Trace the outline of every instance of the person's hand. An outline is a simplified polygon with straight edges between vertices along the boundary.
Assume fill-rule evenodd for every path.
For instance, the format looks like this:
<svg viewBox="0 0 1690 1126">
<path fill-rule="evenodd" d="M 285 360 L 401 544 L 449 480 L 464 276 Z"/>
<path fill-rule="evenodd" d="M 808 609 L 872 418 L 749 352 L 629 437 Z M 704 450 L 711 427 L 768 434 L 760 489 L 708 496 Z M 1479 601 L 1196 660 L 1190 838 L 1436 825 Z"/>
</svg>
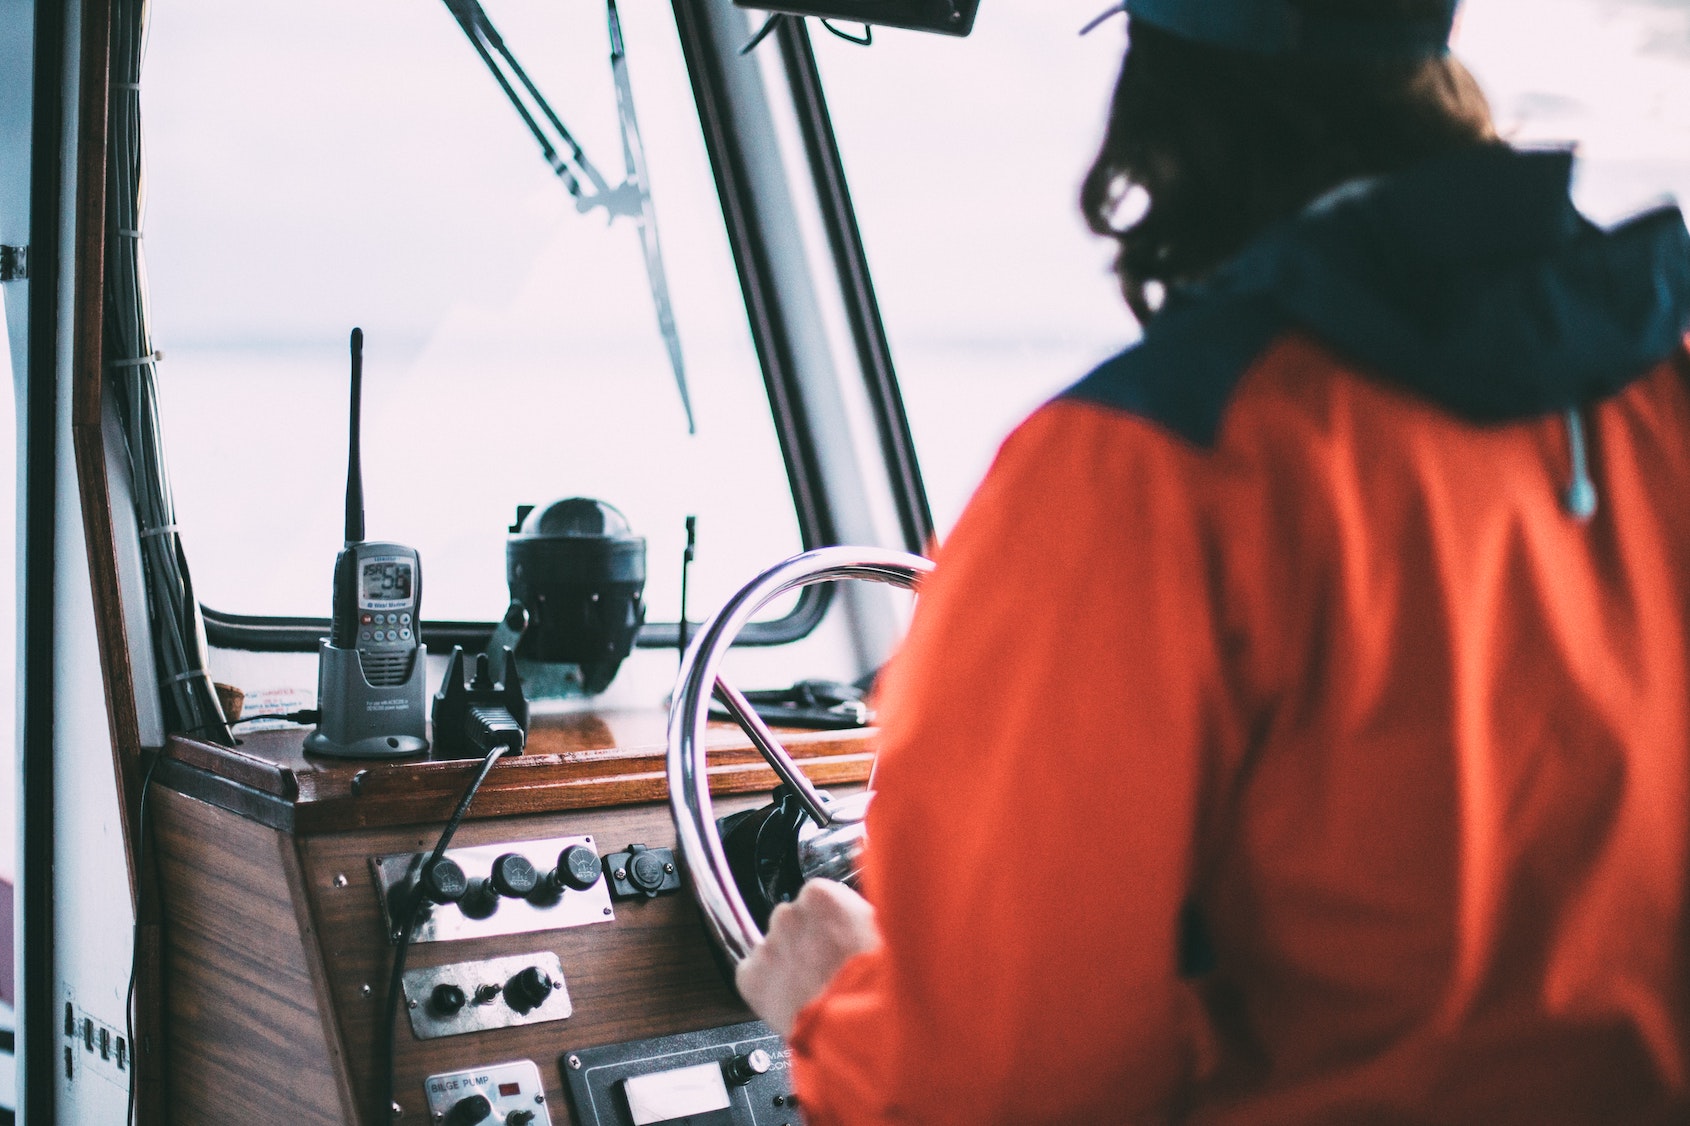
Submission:
<svg viewBox="0 0 1690 1126">
<path fill-rule="evenodd" d="M 848 959 L 880 944 L 873 907 L 864 898 L 842 884 L 825 880 L 807 881 L 793 902 L 776 906 L 770 917 L 767 937 L 736 970 L 737 989 L 753 1010 L 783 1038 L 788 1036 L 799 1012 L 816 997 Z"/>
</svg>

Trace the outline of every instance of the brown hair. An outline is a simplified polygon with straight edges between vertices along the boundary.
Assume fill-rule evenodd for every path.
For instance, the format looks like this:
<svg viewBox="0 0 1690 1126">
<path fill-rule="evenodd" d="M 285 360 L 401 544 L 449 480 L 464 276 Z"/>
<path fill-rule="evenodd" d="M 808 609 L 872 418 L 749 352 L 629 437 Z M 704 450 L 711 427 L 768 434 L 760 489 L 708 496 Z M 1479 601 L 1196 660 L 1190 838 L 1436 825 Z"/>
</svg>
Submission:
<svg viewBox="0 0 1690 1126">
<path fill-rule="evenodd" d="M 1155 313 L 1154 288 L 1198 280 L 1239 252 L 1254 235 L 1350 179 L 1391 173 L 1443 152 L 1493 139 L 1489 108 L 1471 73 L 1450 56 L 1410 61 L 1337 61 L 1289 56 L 1260 56 L 1196 43 L 1135 20 L 1100 152 L 1081 187 L 1081 206 L 1090 228 L 1119 242 L 1116 269 L 1126 301 L 1142 324 Z M 1427 4 L 1418 0 L 1293 0 L 1300 10 L 1387 16 L 1420 14 Z M 1121 227 L 1116 217 L 1140 188 L 1145 209 Z"/>
</svg>

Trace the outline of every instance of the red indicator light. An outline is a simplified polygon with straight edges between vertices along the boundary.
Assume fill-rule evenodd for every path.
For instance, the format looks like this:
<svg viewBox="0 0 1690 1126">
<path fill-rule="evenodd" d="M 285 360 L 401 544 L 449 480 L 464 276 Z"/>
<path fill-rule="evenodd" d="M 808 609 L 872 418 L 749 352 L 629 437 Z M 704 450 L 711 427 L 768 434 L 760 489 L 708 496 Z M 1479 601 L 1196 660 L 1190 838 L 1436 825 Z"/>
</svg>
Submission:
<svg viewBox="0 0 1690 1126">
<path fill-rule="evenodd" d="M 521 1087 L 520 1083 L 501 1083 L 498 1089 L 499 1097 L 506 1097 L 521 1095 Z"/>
</svg>

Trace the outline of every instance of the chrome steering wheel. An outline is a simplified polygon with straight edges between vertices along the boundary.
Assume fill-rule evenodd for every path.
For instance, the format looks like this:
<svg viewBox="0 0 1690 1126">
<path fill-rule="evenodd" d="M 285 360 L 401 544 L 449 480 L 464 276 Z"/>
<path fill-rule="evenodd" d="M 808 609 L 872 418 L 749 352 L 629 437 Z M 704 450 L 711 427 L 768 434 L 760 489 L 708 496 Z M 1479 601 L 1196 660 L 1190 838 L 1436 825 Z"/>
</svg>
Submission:
<svg viewBox="0 0 1690 1126">
<path fill-rule="evenodd" d="M 705 741 L 711 695 L 720 700 L 803 807 L 811 820 L 800 848 L 806 874 L 838 876 L 846 874 L 863 840 L 862 821 L 869 794 L 832 804 L 819 793 L 744 697 L 721 678 L 718 669 L 734 638 L 759 610 L 780 596 L 809 585 L 854 578 L 912 589 L 934 568 L 931 561 L 915 555 L 876 548 L 832 547 L 809 551 L 770 568 L 736 593 L 702 628 L 685 655 L 670 711 L 668 726 L 667 779 L 680 856 L 688 880 L 710 930 L 729 959 L 737 965 L 764 939 L 762 932 L 736 883 L 717 827 L 709 787 Z"/>
</svg>

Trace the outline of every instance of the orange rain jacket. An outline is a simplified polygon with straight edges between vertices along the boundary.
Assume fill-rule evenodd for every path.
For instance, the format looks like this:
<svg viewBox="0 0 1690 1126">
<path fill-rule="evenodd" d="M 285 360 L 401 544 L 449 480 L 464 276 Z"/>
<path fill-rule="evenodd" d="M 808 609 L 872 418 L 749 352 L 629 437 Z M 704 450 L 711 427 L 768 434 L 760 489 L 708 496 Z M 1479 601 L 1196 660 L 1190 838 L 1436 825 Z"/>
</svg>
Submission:
<svg viewBox="0 0 1690 1126">
<path fill-rule="evenodd" d="M 791 1044 L 809 1124 L 1613 1123 L 1690 1121 L 1690 888 L 1690 361 L 1690 235 L 1672 208 L 1603 233 L 1568 202 L 1569 155 L 1484 148 L 1337 194 L 1262 239 L 1199 292 L 1181 295 L 1134 348 L 1037 413 L 1011 437 L 948 543 L 882 691 L 883 735 L 865 881 L 886 941 L 848 964 L 800 1017 Z M 1568 494 L 1587 456 L 1596 509 Z"/>
</svg>

